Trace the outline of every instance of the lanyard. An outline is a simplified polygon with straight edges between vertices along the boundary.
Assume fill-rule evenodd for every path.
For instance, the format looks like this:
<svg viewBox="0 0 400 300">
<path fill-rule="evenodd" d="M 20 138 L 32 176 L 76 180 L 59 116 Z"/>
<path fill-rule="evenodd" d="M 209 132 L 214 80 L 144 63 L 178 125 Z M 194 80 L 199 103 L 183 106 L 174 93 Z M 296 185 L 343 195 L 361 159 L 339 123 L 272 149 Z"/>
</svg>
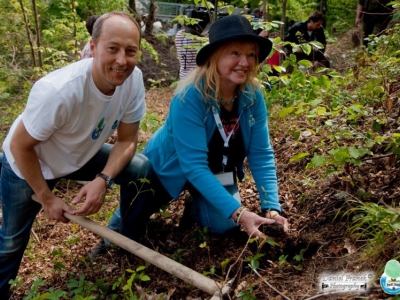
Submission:
<svg viewBox="0 0 400 300">
<path fill-rule="evenodd" d="M 237 120 L 233 128 L 229 133 L 228 136 L 226 134 L 221 121 L 219 114 L 217 109 L 213 106 L 212 108 L 214 117 L 217 127 L 224 142 L 224 146 L 225 150 L 227 150 L 229 147 L 229 141 L 239 121 L 241 115 L 243 111 L 242 111 Z M 222 162 L 223 167 L 225 167 L 227 164 L 228 156 L 224 154 L 228 151 L 224 151 Z"/>
</svg>

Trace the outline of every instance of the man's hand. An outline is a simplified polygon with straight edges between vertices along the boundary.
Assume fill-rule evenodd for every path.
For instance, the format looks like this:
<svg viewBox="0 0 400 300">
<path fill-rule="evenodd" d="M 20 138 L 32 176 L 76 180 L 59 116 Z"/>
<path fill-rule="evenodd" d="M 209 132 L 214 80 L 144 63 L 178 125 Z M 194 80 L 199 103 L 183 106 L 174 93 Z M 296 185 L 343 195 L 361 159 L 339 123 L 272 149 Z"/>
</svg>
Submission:
<svg viewBox="0 0 400 300">
<path fill-rule="evenodd" d="M 274 211 L 270 211 L 266 213 L 266 218 L 273 219 L 277 222 L 276 223 L 280 224 L 283 226 L 284 232 L 288 232 L 289 230 L 289 224 L 287 220 L 287 219 L 280 215 L 279 214 L 278 212 Z"/>
<path fill-rule="evenodd" d="M 65 223 L 69 222 L 69 220 L 63 216 L 64 212 L 67 212 L 71 214 L 74 214 L 74 210 L 69 206 L 61 199 L 53 194 L 50 195 L 50 196 L 45 199 L 39 199 L 40 204 L 41 203 L 44 210 L 48 218 L 56 220 Z"/>
<path fill-rule="evenodd" d="M 82 207 L 74 211 L 74 214 L 82 216 L 87 216 L 98 212 L 103 204 L 106 191 L 106 187 L 104 179 L 98 177 L 94 179 L 94 180 L 82 187 L 80 191 L 75 197 L 72 202 L 72 204 L 76 204 L 85 198 L 85 200 Z"/>
<path fill-rule="evenodd" d="M 254 213 L 247 210 L 243 212 L 239 222 L 250 237 L 261 237 L 261 238 L 265 237 L 264 233 L 261 232 L 258 228 L 263 224 L 274 224 L 276 221 L 273 219 L 264 218 Z"/>
</svg>

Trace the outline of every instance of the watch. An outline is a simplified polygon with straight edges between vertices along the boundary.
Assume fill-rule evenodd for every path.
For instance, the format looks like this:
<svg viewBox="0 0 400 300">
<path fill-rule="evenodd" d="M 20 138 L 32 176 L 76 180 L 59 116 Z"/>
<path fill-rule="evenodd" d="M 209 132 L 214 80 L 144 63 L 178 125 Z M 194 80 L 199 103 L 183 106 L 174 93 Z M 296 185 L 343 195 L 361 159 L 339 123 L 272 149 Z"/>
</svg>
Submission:
<svg viewBox="0 0 400 300">
<path fill-rule="evenodd" d="M 107 175 L 103 173 L 100 173 L 96 175 L 96 178 L 99 177 L 105 180 L 106 186 L 107 188 L 111 188 L 114 182 L 114 179 Z"/>
</svg>

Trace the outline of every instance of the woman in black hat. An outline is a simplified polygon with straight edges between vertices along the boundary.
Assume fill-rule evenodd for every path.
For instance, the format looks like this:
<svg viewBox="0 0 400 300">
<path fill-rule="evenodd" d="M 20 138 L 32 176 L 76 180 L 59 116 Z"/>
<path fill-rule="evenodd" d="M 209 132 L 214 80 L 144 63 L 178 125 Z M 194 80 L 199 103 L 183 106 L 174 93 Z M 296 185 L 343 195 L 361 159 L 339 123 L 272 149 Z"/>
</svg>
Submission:
<svg viewBox="0 0 400 300">
<path fill-rule="evenodd" d="M 194 200 L 190 213 L 194 220 L 204 227 L 208 226 L 212 233 L 221 234 L 240 225 L 251 237 L 264 235 L 258 228 L 261 224 L 281 224 L 286 232 L 289 226 L 287 219 L 280 215 L 282 211 L 278 198 L 278 189 L 273 150 L 270 144 L 265 101 L 255 78 L 258 64 L 265 60 L 271 49 L 271 42 L 266 38 L 254 35 L 250 22 L 244 16 L 232 15 L 218 20 L 209 29 L 209 43 L 199 51 L 196 58 L 197 66 L 179 85 L 170 106 L 170 111 L 165 123 L 151 138 L 143 152 L 151 160 L 156 176 L 151 180 L 155 193 L 152 199 L 141 198 L 141 193 L 130 205 L 121 203 L 121 210 L 124 226 L 132 228 L 131 238 L 139 241 L 143 228 L 151 214 L 173 199 L 177 199 L 182 191 L 189 190 Z M 246 157 L 259 192 L 262 215 L 249 211 L 242 205 L 236 181 L 244 178 L 243 161 Z"/>
</svg>

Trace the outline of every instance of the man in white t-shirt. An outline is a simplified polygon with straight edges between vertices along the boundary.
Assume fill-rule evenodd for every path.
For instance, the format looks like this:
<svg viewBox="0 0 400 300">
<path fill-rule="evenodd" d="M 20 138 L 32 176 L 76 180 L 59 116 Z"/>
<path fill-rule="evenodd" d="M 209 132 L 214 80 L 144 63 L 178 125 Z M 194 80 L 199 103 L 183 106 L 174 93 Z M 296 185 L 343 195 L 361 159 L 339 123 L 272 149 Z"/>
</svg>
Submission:
<svg viewBox="0 0 400 300">
<path fill-rule="evenodd" d="M 101 16 L 94 26 L 91 47 L 93 58 L 79 61 L 49 74 L 35 83 L 30 93 L 25 110 L 14 122 L 3 144 L 4 153 L 0 181 L 0 198 L 2 202 L 2 226 L 0 230 L 0 299 L 9 299 L 9 280 L 16 277 L 24 251 L 29 240 L 31 227 L 36 215 L 42 207 L 49 218 L 63 222 L 69 222 L 62 213 L 67 212 L 74 215 L 87 216 L 98 212 L 102 205 L 107 190 L 114 181 L 121 187 L 121 202 L 129 203 L 138 192 L 132 186 L 132 182 L 142 185 L 141 178 L 150 178 L 152 171 L 151 165 L 145 156 L 135 153 L 137 145 L 138 133 L 140 119 L 145 115 L 145 93 L 141 71 L 135 67 L 138 58 L 141 35 L 139 25 L 128 14 L 121 12 L 112 12 Z M 64 178 L 89 181 L 73 199 L 72 204 L 83 202 L 79 208 L 74 209 L 52 193 L 52 189 L 60 178 Z M 118 138 L 114 145 L 106 144 L 107 139 L 117 130 Z M 35 193 L 42 205 L 30 199 Z M 123 221 L 119 232 L 124 233 Z"/>
</svg>

